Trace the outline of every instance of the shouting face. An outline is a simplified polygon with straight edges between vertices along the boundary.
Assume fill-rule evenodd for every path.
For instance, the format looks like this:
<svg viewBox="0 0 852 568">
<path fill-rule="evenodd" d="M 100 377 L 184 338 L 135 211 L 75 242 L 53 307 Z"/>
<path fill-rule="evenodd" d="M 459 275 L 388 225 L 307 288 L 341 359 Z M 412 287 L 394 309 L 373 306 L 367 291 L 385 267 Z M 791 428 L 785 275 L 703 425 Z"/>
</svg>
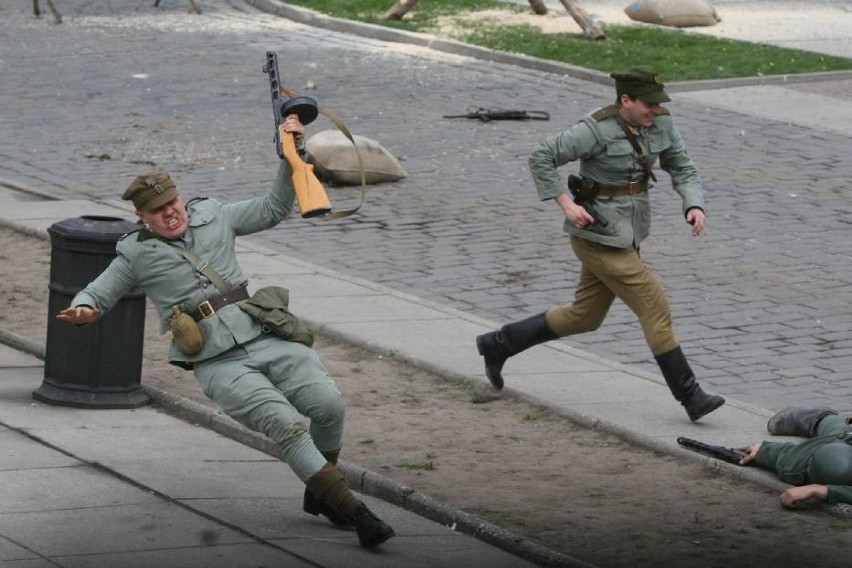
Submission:
<svg viewBox="0 0 852 568">
<path fill-rule="evenodd" d="M 137 214 L 142 221 L 148 225 L 151 231 L 158 235 L 167 239 L 176 239 L 182 236 L 186 232 L 188 225 L 188 217 L 184 203 L 181 197 L 179 196 L 165 204 L 154 209 L 143 211 L 137 211 Z"/>
</svg>

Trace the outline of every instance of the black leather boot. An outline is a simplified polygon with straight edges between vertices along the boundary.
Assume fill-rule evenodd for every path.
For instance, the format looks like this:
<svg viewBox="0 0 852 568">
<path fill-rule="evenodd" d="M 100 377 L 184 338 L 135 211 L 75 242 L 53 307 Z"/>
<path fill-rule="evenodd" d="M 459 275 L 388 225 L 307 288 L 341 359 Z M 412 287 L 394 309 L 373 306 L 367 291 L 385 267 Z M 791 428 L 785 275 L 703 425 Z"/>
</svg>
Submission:
<svg viewBox="0 0 852 568">
<path fill-rule="evenodd" d="M 362 502 L 358 506 L 353 513 L 352 520 L 360 542 L 362 546 L 369 549 L 377 546 L 396 535 L 394 530 L 386 523 L 379 518 Z"/>
<path fill-rule="evenodd" d="M 790 407 L 779 412 L 769 419 L 767 425 L 767 429 L 770 434 L 781 436 L 790 436 L 813 437 L 816 433 L 817 427 L 819 423 L 824 417 L 838 413 L 828 408 L 806 408 Z"/>
<path fill-rule="evenodd" d="M 681 402 L 692 422 L 696 422 L 702 417 L 717 409 L 723 405 L 725 401 L 723 397 L 706 393 L 701 389 L 680 347 L 679 346 L 670 351 L 655 357 L 668 386 L 677 401 Z"/>
<path fill-rule="evenodd" d="M 476 339 L 479 354 L 484 357 L 486 374 L 494 388 L 498 390 L 503 389 L 504 383 L 501 373 L 503 365 L 508 358 L 538 344 L 557 338 L 556 334 L 551 331 L 546 321 L 545 312 L 522 320 L 505 325 L 498 331 L 479 335 Z"/>
<path fill-rule="evenodd" d="M 324 502 L 316 498 L 310 490 L 306 487 L 304 492 L 303 507 L 304 512 L 308 513 L 315 516 L 322 515 L 326 517 L 332 524 L 341 529 L 346 530 L 355 530 L 350 520 L 344 518 L 333 510 Z M 340 450 L 321 452 L 330 464 L 336 465 L 339 457 Z"/>
<path fill-rule="evenodd" d="M 323 468 L 309 478 L 306 484 L 308 489 L 314 497 L 340 518 L 353 525 L 362 546 L 372 549 L 395 535 L 393 529 L 369 510 L 364 503 L 360 502 L 352 493 L 346 485 L 344 477 L 335 466 L 327 462 Z"/>
</svg>

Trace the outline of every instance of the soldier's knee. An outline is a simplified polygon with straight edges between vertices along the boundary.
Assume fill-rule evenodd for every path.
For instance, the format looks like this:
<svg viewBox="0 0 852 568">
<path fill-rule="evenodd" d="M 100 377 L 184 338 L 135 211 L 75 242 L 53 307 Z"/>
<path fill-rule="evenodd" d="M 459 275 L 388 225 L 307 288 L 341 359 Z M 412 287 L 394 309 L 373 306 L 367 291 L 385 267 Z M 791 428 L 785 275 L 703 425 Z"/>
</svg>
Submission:
<svg viewBox="0 0 852 568">
<path fill-rule="evenodd" d="M 607 311 L 580 310 L 575 306 L 571 306 L 566 310 L 557 309 L 549 311 L 547 317 L 548 324 L 551 330 L 559 337 L 590 332 L 597 330 L 602 324 L 605 319 Z"/>
<path fill-rule="evenodd" d="M 315 424 L 329 426 L 342 423 L 345 417 L 346 408 L 344 398 L 334 384 L 314 383 L 303 393 L 306 397 L 303 401 L 303 411 Z"/>
</svg>

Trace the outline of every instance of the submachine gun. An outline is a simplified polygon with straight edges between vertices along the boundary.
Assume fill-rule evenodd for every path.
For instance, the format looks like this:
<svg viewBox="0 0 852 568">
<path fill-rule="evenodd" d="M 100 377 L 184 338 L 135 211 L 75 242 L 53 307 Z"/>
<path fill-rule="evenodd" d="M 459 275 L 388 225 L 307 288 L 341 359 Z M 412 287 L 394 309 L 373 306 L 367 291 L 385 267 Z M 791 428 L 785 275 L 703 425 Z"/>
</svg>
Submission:
<svg viewBox="0 0 852 568">
<path fill-rule="evenodd" d="M 567 181 L 567 186 L 573 197 L 574 202 L 578 205 L 582 206 L 592 217 L 595 225 L 604 228 L 608 226 L 608 221 L 599 214 L 595 204 L 595 200 L 597 193 L 594 183 L 588 183 L 582 178 L 573 174 L 569 174 Z"/>
<path fill-rule="evenodd" d="M 687 449 L 730 463 L 741 466 L 740 462 L 747 453 L 749 448 L 729 448 L 721 446 L 716 446 L 703 443 L 696 440 L 684 437 L 677 437 L 678 444 Z"/>
<path fill-rule="evenodd" d="M 333 219 L 345 217 L 353 214 L 360 208 L 364 198 L 364 188 L 366 184 L 363 162 L 354 138 L 339 118 L 317 104 L 315 100 L 306 96 L 299 96 L 281 86 L 276 52 L 267 51 L 263 72 L 268 74 L 270 85 L 275 125 L 275 134 L 274 139 L 279 157 L 288 161 L 293 172 L 292 177 L 301 217 L 305 218 L 318 217 Z M 295 113 L 304 126 L 312 122 L 322 113 L 333 122 L 352 143 L 358 160 L 362 183 L 361 203 L 353 209 L 333 213 L 330 200 L 323 186 L 314 173 L 314 166 L 303 161 L 296 146 L 294 134 L 283 129 L 284 118 Z"/>
</svg>

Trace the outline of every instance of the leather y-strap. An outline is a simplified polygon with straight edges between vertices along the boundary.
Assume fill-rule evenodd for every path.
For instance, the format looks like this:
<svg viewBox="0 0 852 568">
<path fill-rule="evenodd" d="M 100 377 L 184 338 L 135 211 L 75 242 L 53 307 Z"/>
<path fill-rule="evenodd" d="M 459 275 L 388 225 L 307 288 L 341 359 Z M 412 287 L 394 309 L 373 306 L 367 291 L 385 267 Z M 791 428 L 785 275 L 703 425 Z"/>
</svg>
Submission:
<svg viewBox="0 0 852 568">
<path fill-rule="evenodd" d="M 202 260 L 199 256 L 185 248 L 180 246 L 176 243 L 163 240 L 168 244 L 173 247 L 198 271 L 208 278 L 216 287 L 220 294 L 226 294 L 231 288 L 230 284 L 225 281 L 209 264 L 207 261 Z"/>
<path fill-rule="evenodd" d="M 620 115 L 616 115 L 616 121 L 624 132 L 639 160 L 647 177 L 648 177 L 656 183 L 657 179 L 646 156 L 630 128 Z"/>
</svg>

